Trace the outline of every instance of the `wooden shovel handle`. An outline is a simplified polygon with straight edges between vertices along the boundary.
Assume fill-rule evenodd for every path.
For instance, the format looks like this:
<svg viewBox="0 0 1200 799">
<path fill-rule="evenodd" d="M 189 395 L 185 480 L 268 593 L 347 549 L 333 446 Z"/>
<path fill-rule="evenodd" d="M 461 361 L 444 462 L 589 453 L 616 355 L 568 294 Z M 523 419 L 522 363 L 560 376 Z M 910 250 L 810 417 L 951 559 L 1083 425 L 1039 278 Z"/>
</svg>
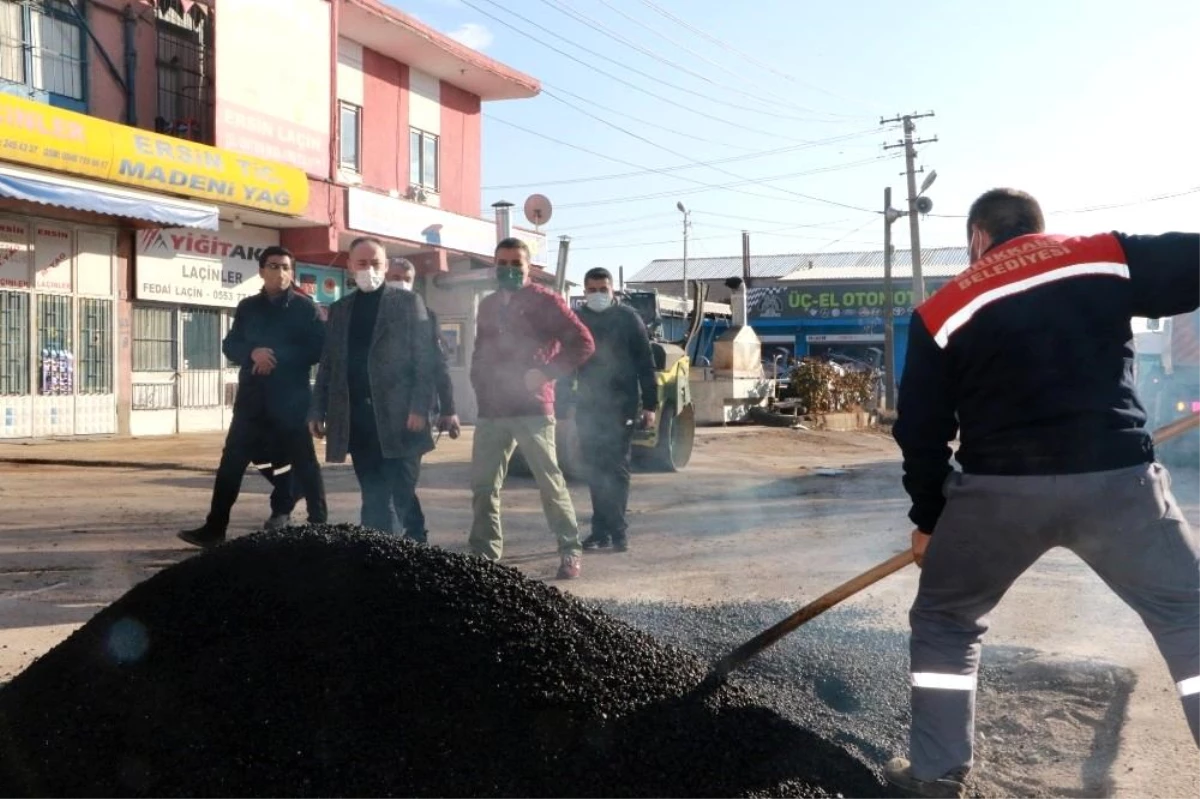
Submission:
<svg viewBox="0 0 1200 799">
<path fill-rule="evenodd" d="M 1159 428 L 1153 432 L 1153 442 L 1157 445 L 1176 437 L 1192 429 L 1200 426 L 1200 413 L 1192 413 L 1185 417 L 1176 420 Z"/>
<path fill-rule="evenodd" d="M 914 562 L 913 554 L 910 548 L 895 555 L 865 572 L 854 577 L 804 606 L 792 614 L 739 647 L 719 661 L 713 668 L 713 672 L 723 677 L 797 628 L 849 597 L 889 575 Z"/>
</svg>

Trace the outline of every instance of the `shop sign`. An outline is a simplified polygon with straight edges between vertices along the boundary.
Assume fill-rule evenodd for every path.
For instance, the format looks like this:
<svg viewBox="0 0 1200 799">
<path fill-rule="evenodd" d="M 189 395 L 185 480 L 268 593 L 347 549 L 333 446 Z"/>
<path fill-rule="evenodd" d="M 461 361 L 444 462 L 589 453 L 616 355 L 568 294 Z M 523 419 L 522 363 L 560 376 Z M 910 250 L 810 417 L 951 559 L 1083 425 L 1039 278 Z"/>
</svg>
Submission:
<svg viewBox="0 0 1200 799">
<path fill-rule="evenodd" d="M 30 251 L 27 225 L 22 222 L 6 219 L 0 219 L 0 289 L 28 289 L 30 285 Z"/>
<path fill-rule="evenodd" d="M 131 187 L 295 216 L 304 213 L 308 202 L 307 176 L 297 167 L 123 125 L 0 93 L 0 159 L 40 168 Z"/>
<path fill-rule="evenodd" d="M 346 271 L 342 269 L 326 268 L 304 263 L 297 263 L 295 270 L 295 278 L 298 289 L 309 296 L 319 305 L 331 305 L 344 295 L 344 283 L 346 275 Z"/>
<path fill-rule="evenodd" d="M 72 291 L 73 251 L 72 232 L 68 229 L 39 222 L 34 225 L 34 260 L 35 274 L 34 281 L 36 289 L 68 292 Z"/>
<path fill-rule="evenodd" d="M 807 286 L 780 286 L 765 288 L 759 291 L 749 310 L 749 315 L 754 318 L 878 318 L 884 316 L 887 301 L 883 283 L 831 284 Z M 911 315 L 914 309 L 914 294 L 909 280 L 894 281 L 892 296 L 893 316 L 900 317 Z M 948 282 L 949 278 L 925 280 L 927 296 Z"/>
<path fill-rule="evenodd" d="M 153 229 L 141 231 L 138 236 L 135 289 L 137 299 L 188 305 L 233 308 L 242 300 L 262 290 L 262 281 L 259 275 L 258 259 L 263 249 L 279 243 L 278 231 L 247 226 L 237 231 L 223 222 L 218 234 L 198 233 L 185 229 Z"/>
<path fill-rule="evenodd" d="M 347 212 L 349 229 L 415 243 L 422 243 L 472 255 L 489 258 L 493 256 L 497 239 L 495 222 L 456 214 L 425 205 L 353 187 L 348 189 Z M 514 228 L 512 235 L 528 244 L 531 254 L 531 263 L 540 266 L 547 265 L 548 254 L 545 234 Z"/>
</svg>

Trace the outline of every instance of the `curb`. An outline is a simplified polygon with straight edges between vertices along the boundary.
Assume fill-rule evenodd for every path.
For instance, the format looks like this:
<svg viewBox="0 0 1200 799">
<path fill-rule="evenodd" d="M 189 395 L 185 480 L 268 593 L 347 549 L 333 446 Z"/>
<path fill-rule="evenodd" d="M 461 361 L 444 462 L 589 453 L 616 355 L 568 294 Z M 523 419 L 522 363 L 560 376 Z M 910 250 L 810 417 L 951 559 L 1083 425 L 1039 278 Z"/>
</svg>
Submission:
<svg viewBox="0 0 1200 799">
<path fill-rule="evenodd" d="M 217 469 L 216 463 L 210 466 L 198 466 L 175 462 L 135 461 L 65 458 L 0 456 L 0 463 L 15 464 L 26 464 L 42 466 L 59 466 L 83 468 L 136 469 L 145 470 L 178 471 L 211 474 Z M 331 469 L 335 470 L 349 468 L 348 464 L 332 464 L 320 463 L 322 471 Z"/>
</svg>

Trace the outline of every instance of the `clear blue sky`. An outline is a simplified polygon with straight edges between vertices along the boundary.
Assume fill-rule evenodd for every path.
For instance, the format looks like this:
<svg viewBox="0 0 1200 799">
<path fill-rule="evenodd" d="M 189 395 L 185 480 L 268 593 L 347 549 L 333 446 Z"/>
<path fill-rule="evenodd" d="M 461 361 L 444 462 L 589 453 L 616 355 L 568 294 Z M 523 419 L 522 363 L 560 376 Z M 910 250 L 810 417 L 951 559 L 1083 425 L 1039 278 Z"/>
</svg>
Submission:
<svg viewBox="0 0 1200 799">
<path fill-rule="evenodd" d="M 937 171 L 933 214 L 922 221 L 922 246 L 953 246 L 965 243 L 962 219 L 935 216 L 964 214 L 972 199 L 987 188 L 1005 184 L 1031 191 L 1042 203 L 1052 230 L 1073 234 L 1113 229 L 1146 233 L 1200 228 L 1200 4 L 1192 0 L 1042 0 L 890 2 L 773 0 L 737 4 L 716 0 L 394 0 L 392 4 L 543 82 L 546 93 L 536 99 L 485 104 L 483 131 L 484 204 L 503 198 L 519 205 L 533 191 L 548 195 L 556 207 L 547 234 L 572 236 L 570 276 L 593 266 L 624 267 L 627 278 L 651 260 L 681 254 L 681 219 L 676 200 L 693 210 L 692 256 L 740 254 L 740 229 L 750 229 L 754 254 L 882 249 L 882 217 L 793 194 L 874 210 L 881 209 L 883 186 L 892 185 L 894 206 L 905 208 L 902 149 L 882 151 L 902 134 L 879 127 L 880 117 L 934 109 L 936 117 L 918 121 L 918 136 L 939 139 L 920 148 L 919 164 Z M 515 129 L 505 121 L 593 152 L 585 152 Z M 907 223 L 894 225 L 896 247 L 908 247 Z M 1066 211 L 1110 205 L 1124 206 L 1082 213 Z M 1191 191 L 1185 195 L 1148 203 L 1149 198 Z M 737 158 L 706 168 L 695 163 Z M 618 173 L 626 177 L 582 181 Z"/>
</svg>

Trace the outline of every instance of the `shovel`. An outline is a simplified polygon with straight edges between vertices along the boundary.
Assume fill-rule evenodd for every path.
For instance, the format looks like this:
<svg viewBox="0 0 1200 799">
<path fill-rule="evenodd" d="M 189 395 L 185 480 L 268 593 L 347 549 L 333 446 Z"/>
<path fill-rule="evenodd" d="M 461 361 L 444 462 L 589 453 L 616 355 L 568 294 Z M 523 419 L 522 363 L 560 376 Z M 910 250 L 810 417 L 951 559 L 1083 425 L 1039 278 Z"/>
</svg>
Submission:
<svg viewBox="0 0 1200 799">
<path fill-rule="evenodd" d="M 899 553 L 831 590 L 730 652 L 713 665 L 701 685 L 701 690 L 708 690 L 721 685 L 729 674 L 793 631 L 837 604 L 915 561 L 910 549 Z M 1190 414 L 1160 428 L 1153 433 L 1153 440 L 1156 445 L 1162 443 L 1200 426 L 1200 414 Z"/>
</svg>

